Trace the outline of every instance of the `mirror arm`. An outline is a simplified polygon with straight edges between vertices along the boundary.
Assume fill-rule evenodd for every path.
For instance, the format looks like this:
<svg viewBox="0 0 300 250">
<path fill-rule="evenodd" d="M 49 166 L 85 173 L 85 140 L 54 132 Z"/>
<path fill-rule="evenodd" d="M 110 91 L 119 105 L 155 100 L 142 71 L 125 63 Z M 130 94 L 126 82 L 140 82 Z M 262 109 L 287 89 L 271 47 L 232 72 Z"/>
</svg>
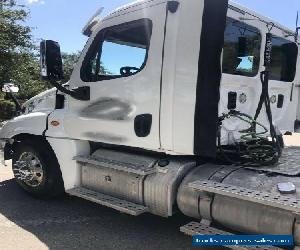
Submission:
<svg viewBox="0 0 300 250">
<path fill-rule="evenodd" d="M 71 90 L 68 89 L 64 87 L 56 81 L 52 79 L 51 81 L 50 79 L 50 83 L 60 91 L 65 94 L 69 95 L 75 99 L 79 100 L 86 101 L 90 100 L 90 88 L 89 86 L 79 87 L 75 89 Z"/>
</svg>

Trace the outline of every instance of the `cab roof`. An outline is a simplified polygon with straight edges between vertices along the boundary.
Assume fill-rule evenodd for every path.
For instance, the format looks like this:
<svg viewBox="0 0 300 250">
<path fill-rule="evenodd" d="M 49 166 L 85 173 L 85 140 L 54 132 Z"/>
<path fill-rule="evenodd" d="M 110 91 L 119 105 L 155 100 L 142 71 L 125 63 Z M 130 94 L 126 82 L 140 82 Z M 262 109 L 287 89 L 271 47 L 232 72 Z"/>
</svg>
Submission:
<svg viewBox="0 0 300 250">
<path fill-rule="evenodd" d="M 229 9 L 238 12 L 242 15 L 249 18 L 249 16 L 253 18 L 256 18 L 263 22 L 268 23 L 272 23 L 277 28 L 283 31 L 289 35 L 293 35 L 295 32 L 292 30 L 278 23 L 270 18 L 267 17 L 260 14 L 232 1 L 229 1 Z M 166 2 L 169 0 L 138 0 L 136 1 L 132 1 L 134 2 L 122 6 L 118 8 L 105 17 L 103 20 L 109 19 L 120 15 L 123 15 L 134 10 L 138 8 L 144 8 L 160 3 Z M 187 1 L 185 0 L 178 0 L 179 2 L 183 1 Z"/>
</svg>

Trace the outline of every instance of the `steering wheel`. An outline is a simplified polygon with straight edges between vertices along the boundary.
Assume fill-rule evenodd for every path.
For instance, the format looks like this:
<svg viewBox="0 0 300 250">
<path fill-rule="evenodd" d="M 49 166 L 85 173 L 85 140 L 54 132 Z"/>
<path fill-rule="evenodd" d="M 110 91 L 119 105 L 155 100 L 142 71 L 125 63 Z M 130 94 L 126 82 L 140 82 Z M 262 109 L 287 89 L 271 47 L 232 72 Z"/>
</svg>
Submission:
<svg viewBox="0 0 300 250">
<path fill-rule="evenodd" d="M 125 67 L 121 67 L 120 70 L 120 74 L 123 76 L 128 76 L 133 74 L 138 71 L 139 69 L 139 68 L 128 66 L 123 66 Z M 135 72 L 131 72 L 134 71 L 135 71 Z"/>
</svg>

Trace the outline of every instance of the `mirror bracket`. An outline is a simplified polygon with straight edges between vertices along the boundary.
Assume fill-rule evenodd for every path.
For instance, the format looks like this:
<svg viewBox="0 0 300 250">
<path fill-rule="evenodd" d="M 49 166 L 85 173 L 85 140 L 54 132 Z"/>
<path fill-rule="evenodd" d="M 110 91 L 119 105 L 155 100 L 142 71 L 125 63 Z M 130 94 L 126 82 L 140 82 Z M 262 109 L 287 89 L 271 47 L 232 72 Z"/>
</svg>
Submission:
<svg viewBox="0 0 300 250">
<path fill-rule="evenodd" d="M 63 93 L 64 93 L 71 96 L 72 97 L 77 100 L 88 101 L 90 100 L 90 87 L 88 86 L 84 86 L 72 89 L 73 90 L 70 90 L 66 88 L 65 87 L 54 80 L 50 80 L 50 83 L 60 91 Z"/>
<path fill-rule="evenodd" d="M 23 113 L 22 112 L 22 106 L 15 95 L 15 94 L 19 92 L 20 87 L 19 86 L 12 83 L 4 83 L 0 89 L 3 92 L 13 101 L 16 107 L 16 112 L 19 114 Z"/>
<path fill-rule="evenodd" d="M 79 100 L 85 101 L 89 101 L 90 99 L 90 87 L 88 86 L 81 86 L 83 87 L 79 87 L 72 90 L 73 94 L 71 96 L 76 99 Z"/>
</svg>

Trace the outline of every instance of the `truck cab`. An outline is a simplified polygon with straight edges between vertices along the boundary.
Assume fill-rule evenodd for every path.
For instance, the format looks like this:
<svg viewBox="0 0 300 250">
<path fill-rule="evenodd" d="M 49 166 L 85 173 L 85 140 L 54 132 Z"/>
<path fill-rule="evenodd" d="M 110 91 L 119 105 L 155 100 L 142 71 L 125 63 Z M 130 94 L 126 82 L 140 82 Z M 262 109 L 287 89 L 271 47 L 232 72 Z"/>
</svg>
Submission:
<svg viewBox="0 0 300 250">
<path fill-rule="evenodd" d="M 243 232 L 285 234 L 295 232 L 294 221 L 290 206 L 265 198 L 280 193 L 275 187 L 279 182 L 294 181 L 296 188 L 300 183 L 297 170 L 288 165 L 278 167 L 276 178 L 272 169 L 267 168 L 262 172 L 248 165 L 219 161 L 216 157 L 219 147 L 236 144 L 244 138 L 240 135 L 249 128 L 249 124 L 238 118 L 243 114 L 250 119 L 250 125 L 257 122 L 265 129 L 270 122 L 270 113 L 263 109 L 257 119 L 252 119 L 262 98 L 264 80 L 261 73 L 266 70 L 266 42 L 271 44 L 272 58 L 269 71 L 267 103 L 270 107 L 276 131 L 293 132 L 295 123 L 299 118 L 299 91 L 297 81 L 299 77 L 298 45 L 295 33 L 265 17 L 243 7 L 225 0 L 180 0 L 176 1 L 156 0 L 143 0 L 121 7 L 102 19 L 92 18 L 83 31 L 89 37 L 69 82 L 64 85 L 57 84 L 61 74 L 61 59 L 59 45 L 52 41 L 43 41 L 41 48 L 42 77 L 48 77 L 55 87 L 29 100 L 24 106 L 24 113 L 10 121 L 0 130 L 0 137 L 4 142 L 5 159 L 12 159 L 15 177 L 20 186 L 32 194 L 39 197 L 60 195 L 65 192 L 132 215 L 148 212 L 165 217 L 181 212 L 187 216 L 210 222 L 215 221 L 232 230 Z M 262 189 L 266 205 L 260 200 L 244 196 L 239 200 L 235 192 L 225 193 L 225 184 L 232 189 L 259 193 Z M 234 218 L 237 207 L 246 222 L 241 226 Z M 233 113 L 238 115 L 220 122 L 220 116 Z M 289 158 L 286 154 L 298 155 L 296 151 L 283 154 L 287 163 Z M 270 148 L 270 144 L 264 145 L 256 144 L 265 150 Z M 299 194 L 293 193 L 290 199 L 298 199 Z M 292 212 L 300 211 L 299 207 L 295 205 Z M 268 133 L 263 142 L 270 142 Z M 266 220 L 266 211 L 272 211 Z M 271 34 L 272 41 L 268 40 L 267 34 Z M 185 227 L 182 231 L 191 232 Z M 269 180 L 263 185 L 264 178 Z M 225 216 L 220 212 L 224 208 Z"/>
<path fill-rule="evenodd" d="M 160 2 L 154 5 L 147 3 L 132 4 L 111 14 L 95 25 L 69 83 L 70 89 L 89 86 L 91 95 L 89 101 L 81 101 L 66 95 L 66 106 L 61 110 L 57 110 L 49 116 L 50 120 L 60 119 L 64 127 L 49 126 L 46 135 L 53 137 L 64 137 L 86 141 L 93 141 L 132 147 L 141 147 L 145 149 L 183 155 L 195 155 L 195 135 L 197 129 L 196 118 L 197 87 L 199 74 L 199 61 L 201 29 L 201 21 L 196 13 L 188 17 L 187 12 L 192 13 L 192 9 L 199 10 L 203 4 L 191 2 L 181 5 L 175 13 L 165 12 L 167 2 Z M 220 100 L 218 104 L 218 116 L 234 109 L 253 116 L 259 102 L 261 90 L 260 72 L 264 70 L 264 46 L 268 30 L 272 25 L 273 43 L 273 57 L 269 89 L 274 125 L 284 132 L 293 132 L 297 114 L 298 103 L 297 72 L 298 45 L 294 41 L 293 32 L 233 3 L 228 7 L 222 63 L 222 77 L 220 85 Z M 245 129 L 245 124 L 236 119 L 227 120 L 222 129 L 222 144 L 228 144 L 239 138 L 238 131 Z M 266 115 L 262 112 L 259 119 L 264 125 L 268 123 Z"/>
</svg>

